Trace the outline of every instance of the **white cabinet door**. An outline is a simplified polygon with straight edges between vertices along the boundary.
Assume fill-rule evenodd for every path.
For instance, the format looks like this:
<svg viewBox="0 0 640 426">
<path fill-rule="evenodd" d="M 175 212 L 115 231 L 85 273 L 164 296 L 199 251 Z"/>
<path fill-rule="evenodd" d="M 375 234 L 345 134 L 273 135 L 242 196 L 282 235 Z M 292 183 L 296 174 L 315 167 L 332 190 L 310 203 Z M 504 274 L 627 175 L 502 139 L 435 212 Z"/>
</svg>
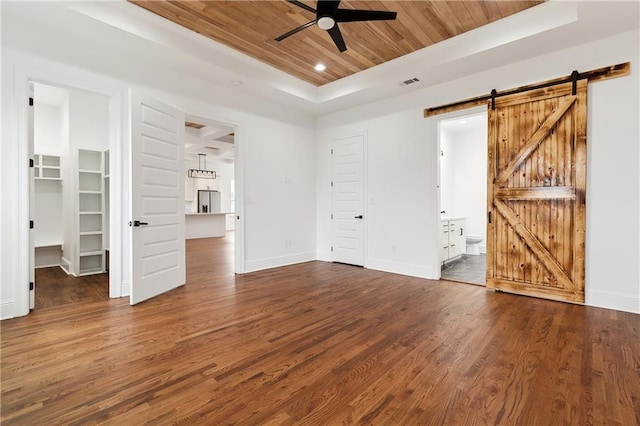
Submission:
<svg viewBox="0 0 640 426">
<path fill-rule="evenodd" d="M 449 221 L 441 221 L 441 239 L 442 243 L 441 256 L 442 261 L 446 261 L 449 257 Z"/>
<path fill-rule="evenodd" d="M 450 233 L 449 237 L 450 245 L 450 257 L 455 257 L 465 253 L 466 249 L 466 237 L 464 237 L 464 232 L 465 220 L 454 220 L 450 222 Z"/>
<path fill-rule="evenodd" d="M 459 245 L 458 240 L 459 227 L 458 226 L 457 221 L 449 221 L 449 258 L 453 258 L 461 254 Z"/>
<path fill-rule="evenodd" d="M 184 117 L 183 113 L 152 98 L 130 91 L 131 120 L 131 185 L 130 189 L 133 227 L 132 232 L 131 263 L 131 290 L 130 303 L 135 304 L 184 284 L 186 280 L 185 254 L 184 173 Z"/>
</svg>

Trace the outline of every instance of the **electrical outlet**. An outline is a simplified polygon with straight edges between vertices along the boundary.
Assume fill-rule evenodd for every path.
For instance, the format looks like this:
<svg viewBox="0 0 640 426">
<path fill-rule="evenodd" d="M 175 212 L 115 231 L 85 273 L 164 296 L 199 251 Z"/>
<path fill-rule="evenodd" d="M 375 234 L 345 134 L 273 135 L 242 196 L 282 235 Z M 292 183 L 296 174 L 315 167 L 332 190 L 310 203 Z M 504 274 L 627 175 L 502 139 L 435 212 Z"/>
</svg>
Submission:
<svg viewBox="0 0 640 426">
<path fill-rule="evenodd" d="M 396 244 L 392 244 L 391 247 L 391 251 L 395 253 L 397 249 Z"/>
<path fill-rule="evenodd" d="M 291 247 L 292 245 L 292 241 L 288 239 L 287 238 L 284 242 L 284 246 L 287 247 Z"/>
</svg>

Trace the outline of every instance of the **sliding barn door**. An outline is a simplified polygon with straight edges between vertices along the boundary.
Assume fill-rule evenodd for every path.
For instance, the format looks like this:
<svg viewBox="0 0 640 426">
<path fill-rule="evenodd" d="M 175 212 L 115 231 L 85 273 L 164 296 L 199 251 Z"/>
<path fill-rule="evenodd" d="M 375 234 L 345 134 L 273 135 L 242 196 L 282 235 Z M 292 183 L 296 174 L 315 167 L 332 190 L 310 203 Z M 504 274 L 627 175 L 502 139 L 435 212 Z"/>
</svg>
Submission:
<svg viewBox="0 0 640 426">
<path fill-rule="evenodd" d="M 583 80 L 577 83 L 575 94 L 571 83 L 517 94 L 496 99 L 495 109 L 489 108 L 488 226 L 487 231 L 487 287 L 515 293 L 551 299 L 584 303 L 585 249 L 586 131 L 586 101 L 587 81 Z"/>
</svg>

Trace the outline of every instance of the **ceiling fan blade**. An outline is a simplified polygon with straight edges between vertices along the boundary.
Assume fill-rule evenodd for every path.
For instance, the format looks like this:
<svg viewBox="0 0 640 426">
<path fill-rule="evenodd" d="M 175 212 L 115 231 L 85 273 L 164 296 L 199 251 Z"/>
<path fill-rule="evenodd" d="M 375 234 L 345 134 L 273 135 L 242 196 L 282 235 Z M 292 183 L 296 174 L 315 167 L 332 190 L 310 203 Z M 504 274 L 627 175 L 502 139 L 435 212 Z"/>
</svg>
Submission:
<svg viewBox="0 0 640 426">
<path fill-rule="evenodd" d="M 347 48 L 339 28 L 337 24 L 336 23 L 331 29 L 327 30 L 335 44 L 341 53 L 347 50 Z"/>
<path fill-rule="evenodd" d="M 340 0 L 318 0 L 316 6 L 317 10 L 316 15 L 318 19 L 325 16 L 329 17 L 333 17 L 336 13 L 340 4 Z"/>
<path fill-rule="evenodd" d="M 385 20 L 395 20 L 397 16 L 397 12 L 385 11 L 357 10 L 349 9 L 339 9 L 336 11 L 335 18 L 336 22 L 351 22 L 362 21 Z"/>
<path fill-rule="evenodd" d="M 316 20 L 315 19 L 311 21 L 294 29 L 283 34 L 274 39 L 276 40 L 274 41 L 281 41 L 292 35 L 309 27 L 315 24 Z"/>
<path fill-rule="evenodd" d="M 299 1 L 295 0 L 286 0 L 290 3 L 299 7 L 315 14 L 316 12 L 316 10 L 309 6 Z"/>
</svg>

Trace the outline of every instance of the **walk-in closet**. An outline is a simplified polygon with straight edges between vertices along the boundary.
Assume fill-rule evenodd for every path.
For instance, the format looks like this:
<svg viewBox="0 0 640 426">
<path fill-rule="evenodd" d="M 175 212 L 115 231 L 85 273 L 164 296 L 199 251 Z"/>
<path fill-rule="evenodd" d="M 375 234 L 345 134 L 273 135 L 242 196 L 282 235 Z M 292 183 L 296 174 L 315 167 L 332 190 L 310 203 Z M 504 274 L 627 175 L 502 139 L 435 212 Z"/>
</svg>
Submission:
<svg viewBox="0 0 640 426">
<path fill-rule="evenodd" d="M 103 96 L 35 83 L 33 87 L 33 201 L 32 205 L 36 297 L 35 309 L 85 300 L 88 293 L 93 298 L 108 297 L 109 221 L 109 99 Z"/>
</svg>

